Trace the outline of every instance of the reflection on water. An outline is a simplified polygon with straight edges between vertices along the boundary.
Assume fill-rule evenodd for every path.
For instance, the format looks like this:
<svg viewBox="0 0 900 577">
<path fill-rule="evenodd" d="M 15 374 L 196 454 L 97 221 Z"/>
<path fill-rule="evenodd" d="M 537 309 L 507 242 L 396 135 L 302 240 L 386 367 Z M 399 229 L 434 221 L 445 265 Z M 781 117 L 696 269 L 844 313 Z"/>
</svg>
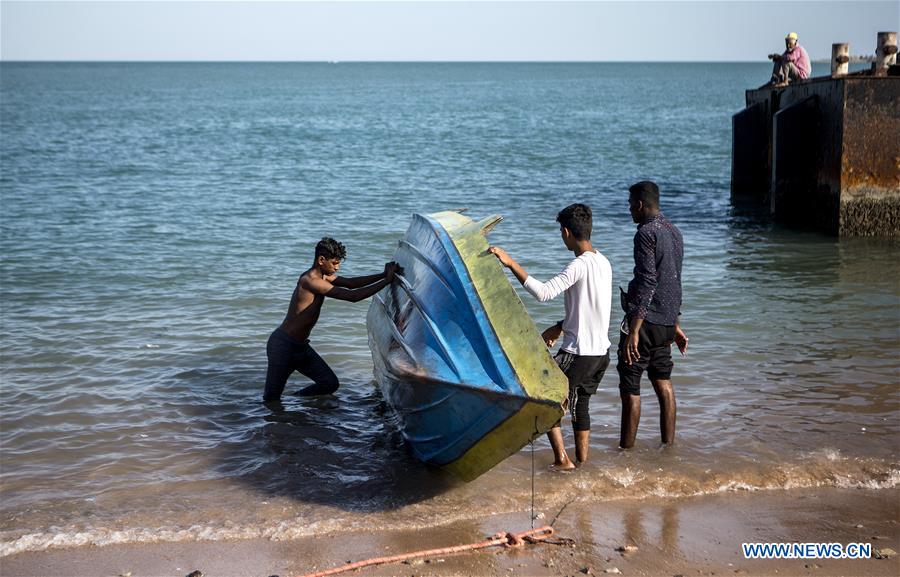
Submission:
<svg viewBox="0 0 900 577">
<path fill-rule="evenodd" d="M 266 424 L 256 432 L 274 458 L 262 464 L 252 474 L 241 477 L 246 482 L 265 494 L 295 497 L 307 502 L 316 503 L 362 512 L 396 508 L 430 498 L 452 487 L 457 482 L 439 470 L 428 467 L 410 456 L 405 447 L 394 418 L 388 411 L 376 387 L 372 386 L 360 391 L 350 391 L 339 399 L 332 397 L 300 399 L 295 407 L 287 408 L 281 403 L 270 403 L 271 414 L 264 417 Z"/>
</svg>

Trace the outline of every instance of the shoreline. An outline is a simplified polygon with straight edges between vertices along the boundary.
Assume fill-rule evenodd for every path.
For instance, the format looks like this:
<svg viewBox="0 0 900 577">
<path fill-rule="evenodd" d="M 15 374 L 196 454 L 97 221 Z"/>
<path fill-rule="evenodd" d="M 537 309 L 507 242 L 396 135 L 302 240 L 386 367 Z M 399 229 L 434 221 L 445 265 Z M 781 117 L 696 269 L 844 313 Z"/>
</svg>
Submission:
<svg viewBox="0 0 900 577">
<path fill-rule="evenodd" d="M 345 574 L 384 577 L 398 575 L 538 575 L 622 574 L 627 575 L 835 575 L 892 576 L 900 573 L 900 556 L 883 559 L 810 559 L 754 560 L 743 558 L 741 542 L 833 543 L 871 543 L 873 549 L 900 550 L 900 489 L 818 489 L 736 493 L 675 499 L 657 498 L 591 503 L 575 499 L 561 510 L 536 521 L 537 526 L 554 522 L 555 538 L 575 540 L 574 546 L 541 544 L 515 549 L 492 548 L 485 551 L 367 568 Z M 370 558 L 476 542 L 499 531 L 519 532 L 530 528 L 528 512 L 482 517 L 422 531 L 395 531 L 328 534 L 288 541 L 261 540 L 110 545 L 103 547 L 91 546 L 20 553 L 0 559 L 0 574 L 12 576 L 126 575 L 186 575 L 198 569 L 206 576 L 296 576 Z M 638 550 L 622 554 L 617 548 L 633 544 Z"/>
</svg>

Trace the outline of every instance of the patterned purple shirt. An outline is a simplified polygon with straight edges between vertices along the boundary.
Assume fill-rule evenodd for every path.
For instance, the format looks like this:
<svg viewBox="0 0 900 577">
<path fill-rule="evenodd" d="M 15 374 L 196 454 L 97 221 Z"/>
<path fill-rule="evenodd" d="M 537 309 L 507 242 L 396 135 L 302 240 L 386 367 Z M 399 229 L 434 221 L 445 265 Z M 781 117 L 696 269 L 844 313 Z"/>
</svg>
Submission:
<svg viewBox="0 0 900 577">
<path fill-rule="evenodd" d="M 634 238 L 634 278 L 630 281 L 623 305 L 628 318 L 641 318 L 650 323 L 669 326 L 677 324 L 682 302 L 682 288 L 681 284 L 683 253 L 683 241 L 681 233 L 661 212 L 640 224 Z"/>
</svg>

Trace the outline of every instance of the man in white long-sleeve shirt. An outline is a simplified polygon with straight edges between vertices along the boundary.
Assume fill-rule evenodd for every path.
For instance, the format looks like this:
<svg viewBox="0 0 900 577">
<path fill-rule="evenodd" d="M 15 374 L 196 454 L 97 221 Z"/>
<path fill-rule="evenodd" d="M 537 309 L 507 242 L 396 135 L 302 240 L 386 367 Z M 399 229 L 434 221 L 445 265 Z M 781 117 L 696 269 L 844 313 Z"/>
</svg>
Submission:
<svg viewBox="0 0 900 577">
<path fill-rule="evenodd" d="M 571 410 L 578 466 L 588 458 L 590 424 L 589 399 L 595 392 L 609 364 L 609 352 L 610 342 L 608 336 L 612 288 L 612 275 L 610 263 L 591 243 L 592 217 L 590 206 L 582 204 L 573 204 L 560 211 L 556 219 L 560 224 L 561 237 L 567 249 L 575 253 L 576 258 L 569 263 L 561 273 L 544 284 L 531 276 L 500 247 L 490 247 L 489 251 L 497 257 L 503 266 L 509 268 L 525 289 L 540 301 L 546 302 L 564 293 L 565 319 L 544 331 L 541 336 L 550 348 L 562 335 L 562 343 L 555 359 L 569 380 L 569 394 L 568 405 Z M 547 434 L 556 459 L 551 469 L 564 471 L 573 469 L 577 466 L 569 458 L 564 445 L 561 428 L 558 422 Z"/>
</svg>

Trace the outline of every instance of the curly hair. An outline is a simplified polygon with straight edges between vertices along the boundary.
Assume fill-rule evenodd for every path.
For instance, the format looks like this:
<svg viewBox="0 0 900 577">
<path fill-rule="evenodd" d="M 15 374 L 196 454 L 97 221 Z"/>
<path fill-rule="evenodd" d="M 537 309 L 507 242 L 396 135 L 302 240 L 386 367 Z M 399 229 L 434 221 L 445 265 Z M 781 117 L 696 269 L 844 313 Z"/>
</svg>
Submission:
<svg viewBox="0 0 900 577">
<path fill-rule="evenodd" d="M 590 240 L 592 229 L 592 212 L 590 207 L 584 204 L 577 203 L 568 206 L 559 212 L 556 219 L 561 225 L 569 230 L 577 240 Z"/>
<path fill-rule="evenodd" d="M 336 258 L 342 261 L 346 258 L 346 249 L 343 244 L 329 237 L 323 237 L 317 244 L 315 250 L 315 260 L 320 256 L 330 259 Z"/>
</svg>

